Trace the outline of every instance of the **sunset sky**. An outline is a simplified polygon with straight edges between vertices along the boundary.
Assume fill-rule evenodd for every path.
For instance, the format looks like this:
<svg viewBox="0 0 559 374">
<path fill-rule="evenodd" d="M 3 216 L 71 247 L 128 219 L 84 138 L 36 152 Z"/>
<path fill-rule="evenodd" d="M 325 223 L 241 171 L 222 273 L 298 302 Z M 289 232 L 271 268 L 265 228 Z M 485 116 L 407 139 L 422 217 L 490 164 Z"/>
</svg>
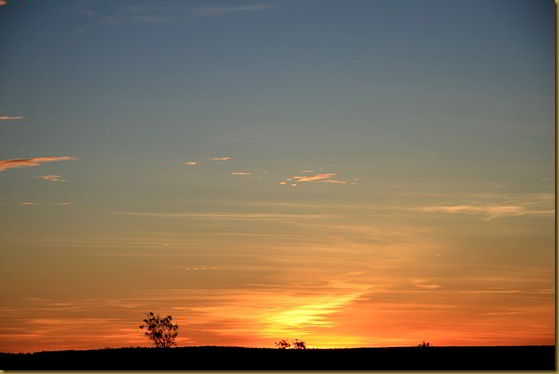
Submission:
<svg viewBox="0 0 559 374">
<path fill-rule="evenodd" d="M 554 225 L 554 1 L 548 0 L 251 0 L 162 1 L 0 0 L 0 312 L 0 353 L 150 345 L 139 326 L 147 311 L 173 316 L 181 327 L 177 345 L 232 345 L 271 347 L 280 339 L 301 339 L 312 347 L 415 346 L 424 340 L 436 345 L 512 345 L 555 344 Z"/>
</svg>

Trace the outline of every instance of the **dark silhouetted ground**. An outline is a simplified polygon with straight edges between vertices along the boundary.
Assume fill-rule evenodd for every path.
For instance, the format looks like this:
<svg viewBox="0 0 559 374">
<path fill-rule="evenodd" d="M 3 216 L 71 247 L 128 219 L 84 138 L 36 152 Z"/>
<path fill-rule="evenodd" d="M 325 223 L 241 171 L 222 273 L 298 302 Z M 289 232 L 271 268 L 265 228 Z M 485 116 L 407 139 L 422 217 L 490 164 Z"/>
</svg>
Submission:
<svg viewBox="0 0 559 374">
<path fill-rule="evenodd" d="M 475 370 L 555 370 L 555 346 L 517 346 L 513 347 L 429 347 L 329 349 L 285 350 L 257 348 L 219 347 L 186 347 L 165 349 L 157 348 L 128 348 L 76 351 L 58 351 L 17 354 L 0 353 L 0 369 L 74 369 L 126 369 L 130 370 L 153 369 L 199 369 L 284 370 L 288 369 L 341 370 L 359 369 L 370 370 L 412 370 L 416 369 Z"/>
</svg>

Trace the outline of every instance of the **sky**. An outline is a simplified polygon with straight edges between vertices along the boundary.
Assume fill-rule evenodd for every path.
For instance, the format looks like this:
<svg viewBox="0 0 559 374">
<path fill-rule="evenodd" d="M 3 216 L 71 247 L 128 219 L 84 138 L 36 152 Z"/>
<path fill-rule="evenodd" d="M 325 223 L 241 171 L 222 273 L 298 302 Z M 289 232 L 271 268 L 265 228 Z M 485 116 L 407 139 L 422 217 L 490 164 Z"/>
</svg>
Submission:
<svg viewBox="0 0 559 374">
<path fill-rule="evenodd" d="M 0 285 L 0 353 L 150 345 L 139 326 L 146 311 L 173 316 L 180 326 L 177 345 L 232 345 L 272 348 L 279 339 L 300 339 L 312 347 L 414 346 L 426 340 L 434 345 L 516 345 L 555 344 L 554 153 L 554 56 L 555 8 L 552 0 L 251 0 L 163 1 L 1 0 L 0 5 Z"/>
</svg>

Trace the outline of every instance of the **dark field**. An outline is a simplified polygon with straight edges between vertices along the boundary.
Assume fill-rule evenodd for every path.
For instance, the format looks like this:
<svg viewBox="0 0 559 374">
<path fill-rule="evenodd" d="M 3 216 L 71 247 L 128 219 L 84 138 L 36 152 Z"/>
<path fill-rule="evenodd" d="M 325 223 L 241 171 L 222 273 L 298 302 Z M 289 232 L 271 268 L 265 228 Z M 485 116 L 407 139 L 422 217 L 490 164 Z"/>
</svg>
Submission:
<svg viewBox="0 0 559 374">
<path fill-rule="evenodd" d="M 257 369 L 261 370 L 288 369 L 343 370 L 352 369 L 373 370 L 377 369 L 390 370 L 436 369 L 455 370 L 465 369 L 508 370 L 555 370 L 555 346 L 517 346 L 513 347 L 436 347 L 329 349 L 288 350 L 253 348 L 225 347 L 189 347 L 165 349 L 151 348 L 129 348 L 77 351 L 56 351 L 25 354 L 12 354 L 0 353 L 0 369 L 127 369 L 131 370 L 148 369 L 214 369 Z"/>
</svg>

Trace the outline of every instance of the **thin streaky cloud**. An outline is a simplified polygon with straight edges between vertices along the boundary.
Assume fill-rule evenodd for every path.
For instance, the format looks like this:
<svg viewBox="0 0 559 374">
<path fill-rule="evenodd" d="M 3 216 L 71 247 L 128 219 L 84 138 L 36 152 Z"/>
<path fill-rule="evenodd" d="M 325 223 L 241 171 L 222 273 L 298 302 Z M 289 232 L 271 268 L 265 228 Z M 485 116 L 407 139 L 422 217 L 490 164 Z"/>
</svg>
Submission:
<svg viewBox="0 0 559 374">
<path fill-rule="evenodd" d="M 0 116 L 0 120 L 14 120 L 23 119 L 26 117 L 22 116 Z M 6 5 L 6 3 L 2 4 L 0 1 L 0 6 L 2 5 Z"/>
<path fill-rule="evenodd" d="M 75 1 L 59 9 L 59 11 L 84 17 L 97 23 L 117 25 L 131 23 L 145 23 L 143 24 L 169 22 L 176 19 L 177 14 L 185 13 L 185 11 L 179 11 L 172 13 L 168 7 L 158 5 L 153 5 L 127 4 L 123 2 L 113 2 L 107 12 L 100 12 L 97 8 L 95 2 L 89 1 Z"/>
<path fill-rule="evenodd" d="M 293 176 L 284 180 L 279 184 L 285 185 L 290 182 L 291 186 L 295 186 L 299 183 L 318 182 L 322 183 L 341 184 L 348 184 L 349 182 L 342 180 L 336 179 L 332 179 L 338 174 L 334 172 L 329 173 L 321 173 L 313 175 L 297 176 Z M 301 170 L 301 172 L 314 172 L 311 170 Z M 350 184 L 356 184 L 355 182 Z"/>
<path fill-rule="evenodd" d="M 227 161 L 232 159 L 232 157 L 212 157 L 214 158 L 209 158 L 209 160 L 214 161 Z"/>
<path fill-rule="evenodd" d="M 212 271 L 217 269 L 218 268 L 214 266 L 210 267 L 207 267 L 204 266 L 200 267 L 195 267 L 185 268 L 186 271 Z"/>
<path fill-rule="evenodd" d="M 348 184 L 348 182 L 339 180 L 330 179 L 327 179 L 323 180 L 318 181 L 322 183 L 326 183 L 343 184 Z"/>
<path fill-rule="evenodd" d="M 0 160 L 0 171 L 4 171 L 10 168 L 33 167 L 40 166 L 40 164 L 45 163 L 62 161 L 73 160 L 79 160 L 78 158 L 71 156 L 59 156 L 57 157 L 42 157 L 30 158 L 18 159 Z"/>
<path fill-rule="evenodd" d="M 227 7 L 211 7 L 201 8 L 194 12 L 195 15 L 206 15 L 204 16 L 221 15 L 234 13 L 247 12 L 252 12 L 265 10 L 275 7 L 271 4 L 256 4 L 252 5 L 237 6 Z"/>
<path fill-rule="evenodd" d="M 442 286 L 438 284 L 431 283 L 426 279 L 415 279 L 410 282 L 414 287 L 421 289 L 430 290 L 435 290 L 441 288 L 442 288 Z"/>
<path fill-rule="evenodd" d="M 21 202 L 20 205 L 31 206 L 45 205 L 64 206 L 71 205 L 71 202 Z"/>
<path fill-rule="evenodd" d="M 112 214 L 120 215 L 149 217 L 170 218 L 194 218 L 201 219 L 205 218 L 210 219 L 235 220 L 271 220 L 294 219 L 306 219 L 329 218 L 336 217 L 335 215 L 327 214 L 293 214 L 271 213 L 241 213 L 237 214 L 233 213 L 226 213 L 214 212 L 207 213 L 187 212 L 182 213 L 180 212 L 176 213 L 158 212 L 137 212 L 126 211 L 122 212 L 112 212 Z"/>
<path fill-rule="evenodd" d="M 463 291 L 456 291 L 458 292 L 468 294 L 519 294 L 523 292 L 519 290 L 465 290 Z"/>
<path fill-rule="evenodd" d="M 35 179 L 40 179 L 53 182 L 67 182 L 67 180 L 61 179 L 61 176 L 59 175 L 46 175 L 42 176 L 36 176 Z"/>
<path fill-rule="evenodd" d="M 189 161 L 187 162 L 183 162 L 183 165 L 188 166 L 198 166 L 202 163 L 198 161 Z"/>
<path fill-rule="evenodd" d="M 233 172 L 230 174 L 234 175 L 243 176 L 251 175 L 253 173 L 249 172 Z"/>
<path fill-rule="evenodd" d="M 499 205 L 495 204 L 479 205 L 469 205 L 465 204 L 463 205 L 435 206 L 411 208 L 411 210 L 430 213 L 442 213 L 455 214 L 459 213 L 470 214 L 482 214 L 488 216 L 484 219 L 487 221 L 497 218 L 529 215 L 552 215 L 555 213 L 553 209 L 531 209 L 521 205 Z"/>
<path fill-rule="evenodd" d="M 298 182 L 310 182 L 329 179 L 337 175 L 335 174 L 337 173 L 321 173 L 323 174 L 319 174 L 308 176 L 293 176 L 292 178 L 296 180 Z"/>
</svg>

